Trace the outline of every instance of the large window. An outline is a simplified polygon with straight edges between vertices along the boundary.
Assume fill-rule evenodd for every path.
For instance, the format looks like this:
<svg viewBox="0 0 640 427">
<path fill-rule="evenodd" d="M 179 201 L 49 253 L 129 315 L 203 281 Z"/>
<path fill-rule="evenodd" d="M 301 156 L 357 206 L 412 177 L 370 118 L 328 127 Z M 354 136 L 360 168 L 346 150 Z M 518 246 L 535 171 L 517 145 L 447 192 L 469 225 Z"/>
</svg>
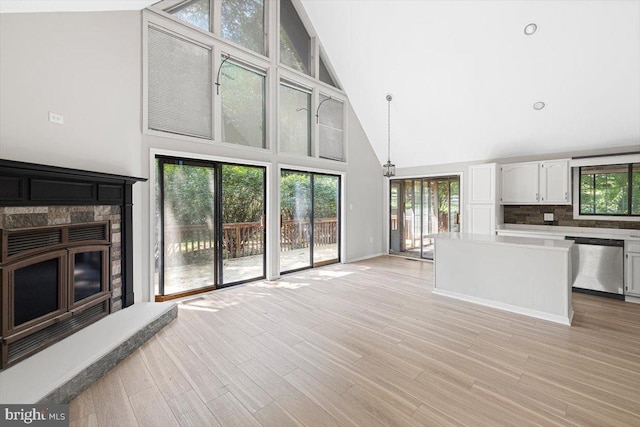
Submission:
<svg viewBox="0 0 640 427">
<path fill-rule="evenodd" d="M 211 10 L 209 0 L 191 0 L 182 3 L 168 10 L 167 12 L 184 21 L 190 24 L 207 31 L 210 31 L 211 25 Z"/>
<path fill-rule="evenodd" d="M 287 272 L 339 262 L 340 258 L 339 242 L 340 231 L 340 177 L 338 176 L 289 170 L 282 170 L 280 180 L 281 229 L 280 236 L 280 272 Z"/>
<path fill-rule="evenodd" d="M 342 102 L 324 95 L 320 95 L 320 106 L 318 110 L 319 136 L 319 157 L 334 160 L 343 161 L 345 156 L 344 153 L 344 106 Z"/>
<path fill-rule="evenodd" d="M 261 54 L 265 54 L 265 39 L 264 24 L 265 20 L 264 5 L 264 0 L 223 0 L 221 6 L 221 35 L 226 39 Z"/>
<path fill-rule="evenodd" d="M 296 70 L 303 72 L 307 74 L 311 74 L 311 39 L 303 23 L 290 0 L 280 0 L 280 62 Z"/>
<path fill-rule="evenodd" d="M 162 300 L 265 277 L 265 229 L 264 225 L 265 203 L 265 169 L 261 167 L 229 164 L 198 160 L 161 157 L 156 159 L 156 247 L 155 254 L 157 299 Z"/>
<path fill-rule="evenodd" d="M 212 88 L 211 53 L 210 49 L 150 26 L 148 33 L 148 126 L 152 129 L 210 139 L 212 138 Z"/>
<path fill-rule="evenodd" d="M 231 143 L 254 147 L 265 148 L 265 75 L 240 65 L 227 61 L 222 67 L 220 80 L 221 86 L 222 116 L 222 141 Z"/>
<path fill-rule="evenodd" d="M 307 91 L 282 83 L 280 86 L 280 103 L 279 107 L 280 121 L 279 139 L 281 152 L 309 156 L 311 155 L 311 111 L 311 93 Z"/>
<path fill-rule="evenodd" d="M 303 13 L 298 13 L 299 1 L 290 0 L 161 0 L 143 12 L 147 57 L 143 62 L 145 83 L 144 99 L 145 133 L 192 141 L 196 138 L 214 143 L 233 144 L 257 150 L 269 150 L 273 153 L 345 162 L 347 158 L 346 97 L 339 85 L 325 51 Z"/>
<path fill-rule="evenodd" d="M 580 196 L 579 211 L 581 215 L 633 216 L 640 215 L 640 163 L 634 164 L 609 165 L 601 166 L 587 166 L 581 167 L 579 172 L 580 180 Z"/>
<path fill-rule="evenodd" d="M 446 176 L 438 177 L 390 180 L 390 253 L 406 256 L 433 259 L 434 244 L 433 235 L 438 233 L 460 231 L 460 176 Z"/>
</svg>

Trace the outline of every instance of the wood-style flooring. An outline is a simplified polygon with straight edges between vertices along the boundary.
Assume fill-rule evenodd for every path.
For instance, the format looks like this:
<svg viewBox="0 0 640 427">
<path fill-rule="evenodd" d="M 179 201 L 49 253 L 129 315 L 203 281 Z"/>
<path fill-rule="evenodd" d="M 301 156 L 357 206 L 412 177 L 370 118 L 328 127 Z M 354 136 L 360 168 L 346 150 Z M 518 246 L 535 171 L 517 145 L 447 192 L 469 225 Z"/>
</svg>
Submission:
<svg viewBox="0 0 640 427">
<path fill-rule="evenodd" d="M 358 263 L 330 266 L 287 275 L 277 282 L 258 282 L 210 293 L 181 303 L 178 319 L 70 403 L 71 426 L 321 426 L 328 425 L 351 426 L 640 426 L 640 305 L 574 293 L 574 325 L 569 327 L 432 295 L 432 264 L 390 257 L 382 257 Z"/>
</svg>

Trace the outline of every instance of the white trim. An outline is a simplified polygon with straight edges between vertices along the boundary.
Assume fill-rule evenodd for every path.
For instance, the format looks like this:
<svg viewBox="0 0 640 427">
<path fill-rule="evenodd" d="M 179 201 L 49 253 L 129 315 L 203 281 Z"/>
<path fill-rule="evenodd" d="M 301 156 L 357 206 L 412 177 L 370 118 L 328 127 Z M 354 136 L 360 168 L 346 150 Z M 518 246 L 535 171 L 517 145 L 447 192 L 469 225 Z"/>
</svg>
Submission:
<svg viewBox="0 0 640 427">
<path fill-rule="evenodd" d="M 342 263 L 347 264 L 348 264 L 362 261 L 378 257 L 388 255 L 384 252 L 380 252 L 373 254 L 346 260 Z"/>
<path fill-rule="evenodd" d="M 640 304 L 640 297 L 637 297 L 629 295 L 625 295 L 625 302 Z"/>
<path fill-rule="evenodd" d="M 568 317 L 557 315 L 547 313 L 494 301 L 476 297 L 465 295 L 458 293 L 434 288 L 431 293 L 438 295 L 452 298 L 493 308 L 510 312 L 524 315 L 569 326 L 570 326 L 573 318 L 574 312 L 572 308 Z"/>
<path fill-rule="evenodd" d="M 630 154 L 625 154 L 609 156 L 601 156 L 573 159 L 570 160 L 570 167 L 575 168 L 585 166 L 599 166 L 621 164 L 636 163 L 640 162 L 640 153 L 628 153 Z"/>
</svg>

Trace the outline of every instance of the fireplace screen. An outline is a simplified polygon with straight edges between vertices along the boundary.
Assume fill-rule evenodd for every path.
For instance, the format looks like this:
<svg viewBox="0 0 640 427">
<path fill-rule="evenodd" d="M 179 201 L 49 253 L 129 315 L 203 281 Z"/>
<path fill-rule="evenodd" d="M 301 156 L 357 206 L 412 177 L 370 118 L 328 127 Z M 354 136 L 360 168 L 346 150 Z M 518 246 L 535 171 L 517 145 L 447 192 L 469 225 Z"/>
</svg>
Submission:
<svg viewBox="0 0 640 427">
<path fill-rule="evenodd" d="M 2 315 L 0 319 L 0 350 L 1 360 L 0 369 L 11 365 L 104 316 L 110 312 L 110 227 L 107 221 L 103 222 L 24 230 L 2 230 L 1 287 Z M 61 237 L 51 238 L 52 234 Z"/>
</svg>

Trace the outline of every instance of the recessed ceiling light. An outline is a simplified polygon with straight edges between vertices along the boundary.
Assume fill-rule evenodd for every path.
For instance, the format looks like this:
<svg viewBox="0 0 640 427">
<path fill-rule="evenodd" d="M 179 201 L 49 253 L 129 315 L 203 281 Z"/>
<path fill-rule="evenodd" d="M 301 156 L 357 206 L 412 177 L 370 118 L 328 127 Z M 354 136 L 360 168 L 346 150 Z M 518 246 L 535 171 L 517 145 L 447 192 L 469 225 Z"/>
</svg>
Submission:
<svg viewBox="0 0 640 427">
<path fill-rule="evenodd" d="M 543 102 L 540 101 L 533 104 L 533 109 L 536 110 L 543 110 L 541 109 L 545 108 L 545 105 L 547 105 Z"/>
<path fill-rule="evenodd" d="M 524 29 L 524 34 L 529 36 L 534 34 L 537 30 L 537 26 L 535 23 L 531 23 L 527 25 L 526 25 Z"/>
</svg>

